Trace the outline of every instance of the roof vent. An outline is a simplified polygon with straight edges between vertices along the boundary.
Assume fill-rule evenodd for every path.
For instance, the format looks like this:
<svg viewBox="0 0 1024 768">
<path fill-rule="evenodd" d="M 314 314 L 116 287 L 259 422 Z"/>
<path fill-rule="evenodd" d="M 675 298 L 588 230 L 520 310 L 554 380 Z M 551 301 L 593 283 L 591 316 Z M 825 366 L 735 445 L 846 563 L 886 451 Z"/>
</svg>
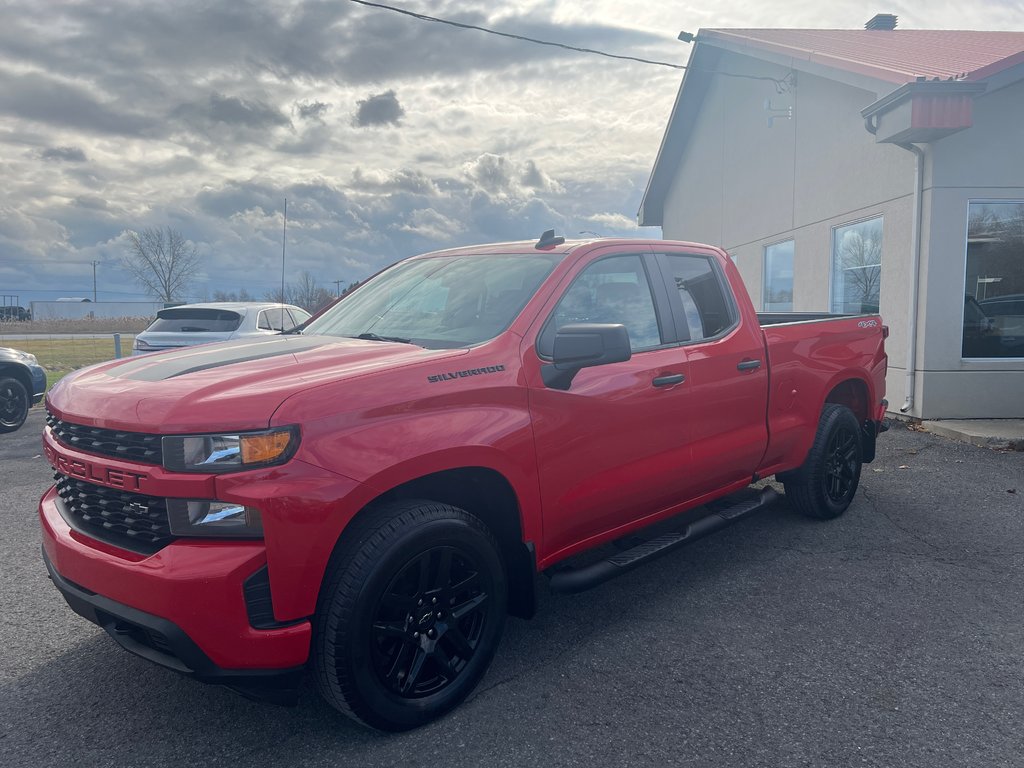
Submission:
<svg viewBox="0 0 1024 768">
<path fill-rule="evenodd" d="M 891 31 L 896 29 L 898 16 L 890 14 L 877 14 L 865 24 L 865 30 L 880 30 Z"/>
</svg>

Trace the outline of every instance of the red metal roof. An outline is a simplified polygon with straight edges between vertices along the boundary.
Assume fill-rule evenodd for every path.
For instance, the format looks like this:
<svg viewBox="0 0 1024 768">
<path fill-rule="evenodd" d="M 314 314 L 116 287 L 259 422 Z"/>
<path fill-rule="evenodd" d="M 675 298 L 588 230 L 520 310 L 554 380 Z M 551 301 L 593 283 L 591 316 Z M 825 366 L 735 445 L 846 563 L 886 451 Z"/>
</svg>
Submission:
<svg viewBox="0 0 1024 768">
<path fill-rule="evenodd" d="M 979 80 L 1024 61 L 1024 32 L 1014 31 L 896 30 L 890 31 L 803 29 L 702 29 L 699 37 L 714 45 L 716 40 L 769 51 L 901 84 L 923 76 L 929 78 Z"/>
</svg>

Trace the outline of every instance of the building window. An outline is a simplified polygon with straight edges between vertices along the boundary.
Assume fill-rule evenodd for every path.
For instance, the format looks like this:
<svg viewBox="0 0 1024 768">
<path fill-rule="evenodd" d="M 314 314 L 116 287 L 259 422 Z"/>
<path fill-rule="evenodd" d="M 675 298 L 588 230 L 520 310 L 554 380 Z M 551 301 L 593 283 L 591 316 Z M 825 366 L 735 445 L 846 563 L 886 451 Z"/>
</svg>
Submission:
<svg viewBox="0 0 1024 768">
<path fill-rule="evenodd" d="M 966 260 L 965 299 L 962 346 L 962 357 L 967 358 L 1024 358 L 1024 202 L 970 202 L 969 207 Z"/>
<path fill-rule="evenodd" d="M 765 312 L 791 312 L 793 308 L 793 275 L 794 241 L 790 240 L 765 247 L 764 289 L 763 296 L 763 308 Z"/>
<path fill-rule="evenodd" d="M 879 309 L 879 294 L 881 270 L 883 219 L 879 217 L 869 220 L 833 228 L 832 261 L 831 311 L 842 313 L 877 313 Z"/>
</svg>

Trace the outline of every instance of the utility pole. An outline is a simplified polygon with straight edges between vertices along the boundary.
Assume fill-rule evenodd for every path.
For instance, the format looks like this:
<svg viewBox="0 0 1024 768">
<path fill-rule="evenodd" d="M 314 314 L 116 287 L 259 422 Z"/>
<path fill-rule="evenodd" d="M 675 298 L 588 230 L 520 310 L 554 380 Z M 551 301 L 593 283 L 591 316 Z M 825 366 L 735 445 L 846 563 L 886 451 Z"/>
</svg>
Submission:
<svg viewBox="0 0 1024 768">
<path fill-rule="evenodd" d="M 282 250 L 282 262 L 281 285 L 281 303 L 286 303 L 285 288 L 285 264 L 286 244 L 287 222 L 287 198 L 284 199 L 284 218 L 283 227 Z"/>
<path fill-rule="evenodd" d="M 333 282 L 336 286 L 336 295 L 339 296 L 341 295 L 341 290 L 340 285 L 345 281 L 340 279 L 338 280 L 330 281 Z"/>
<path fill-rule="evenodd" d="M 94 260 L 91 262 L 93 271 L 93 291 L 94 295 L 93 302 L 96 303 L 97 301 L 97 290 L 96 269 L 99 262 L 100 261 Z"/>
</svg>

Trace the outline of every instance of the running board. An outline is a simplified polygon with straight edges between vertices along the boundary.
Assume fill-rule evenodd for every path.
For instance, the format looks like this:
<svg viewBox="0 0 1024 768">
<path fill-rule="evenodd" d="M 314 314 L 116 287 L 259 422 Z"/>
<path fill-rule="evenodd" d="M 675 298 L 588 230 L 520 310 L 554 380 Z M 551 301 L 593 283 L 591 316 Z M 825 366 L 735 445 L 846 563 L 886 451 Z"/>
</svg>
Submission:
<svg viewBox="0 0 1024 768">
<path fill-rule="evenodd" d="M 779 498 L 779 494 L 771 488 L 763 488 L 752 495 L 748 492 L 724 498 L 705 505 L 710 514 L 689 524 L 682 530 L 661 535 L 602 560 L 579 568 L 563 568 L 554 571 L 550 578 L 550 589 L 559 593 L 574 593 L 586 590 L 631 570 L 642 564 L 730 525 L 740 519 L 771 504 Z"/>
</svg>

